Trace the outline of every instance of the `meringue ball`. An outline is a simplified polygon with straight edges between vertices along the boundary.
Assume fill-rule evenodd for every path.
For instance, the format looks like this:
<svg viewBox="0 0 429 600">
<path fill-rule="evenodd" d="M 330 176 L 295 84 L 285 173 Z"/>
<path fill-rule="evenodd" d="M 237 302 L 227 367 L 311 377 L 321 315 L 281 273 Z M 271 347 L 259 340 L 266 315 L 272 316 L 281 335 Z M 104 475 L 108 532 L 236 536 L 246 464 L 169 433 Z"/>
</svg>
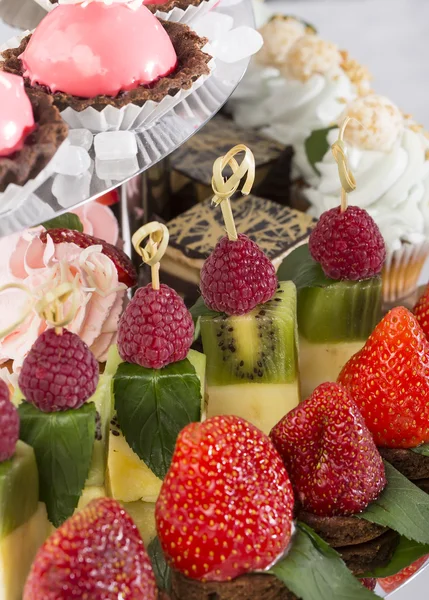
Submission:
<svg viewBox="0 0 429 600">
<path fill-rule="evenodd" d="M 347 124 L 344 135 L 344 141 L 348 144 L 361 149 L 388 152 L 393 148 L 404 128 L 404 119 L 403 115 L 397 106 L 392 103 L 388 98 L 376 94 L 372 94 L 364 97 L 360 97 L 348 104 L 347 108 L 339 120 L 339 124 L 348 116 L 354 119 Z"/>
<path fill-rule="evenodd" d="M 326 41 L 315 35 L 305 35 L 300 38 L 293 44 L 288 53 L 282 69 L 282 73 L 286 78 L 291 78 L 305 82 L 316 74 L 324 75 L 329 73 L 338 74 L 340 69 L 343 58 L 337 46 L 330 42 Z"/>
<path fill-rule="evenodd" d="M 279 66 L 284 62 L 291 47 L 298 39 L 307 34 L 310 35 L 314 32 L 310 27 L 293 17 L 279 15 L 275 15 L 264 25 L 259 29 L 264 41 L 264 45 L 255 57 L 258 63 L 265 66 Z"/>
</svg>

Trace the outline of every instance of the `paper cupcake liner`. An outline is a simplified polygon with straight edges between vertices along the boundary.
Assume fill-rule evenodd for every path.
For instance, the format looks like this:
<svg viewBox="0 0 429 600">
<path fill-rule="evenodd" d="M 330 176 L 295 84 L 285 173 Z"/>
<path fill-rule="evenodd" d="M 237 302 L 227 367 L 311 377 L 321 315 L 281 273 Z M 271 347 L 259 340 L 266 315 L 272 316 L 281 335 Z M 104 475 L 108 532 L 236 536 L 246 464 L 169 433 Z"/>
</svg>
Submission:
<svg viewBox="0 0 429 600">
<path fill-rule="evenodd" d="M 205 83 L 212 74 L 215 68 L 215 59 L 211 59 L 207 66 L 210 70 L 210 74 L 200 76 L 189 89 L 183 89 L 173 96 L 167 96 L 159 102 L 147 101 L 141 106 L 130 104 L 120 108 L 108 106 L 101 111 L 97 111 L 93 107 L 89 107 L 79 113 L 70 107 L 61 112 L 62 117 L 71 129 L 80 128 L 88 129 L 94 133 L 109 131 L 127 130 L 140 131 L 148 128 L 179 104 Z M 0 47 L 0 52 L 19 46 L 23 38 L 24 38 L 33 32 L 27 31 L 11 38 Z M 208 45 L 201 50 L 208 51 Z"/>
<path fill-rule="evenodd" d="M 429 240 L 424 242 L 412 244 L 404 243 L 401 248 L 395 251 L 387 251 L 387 255 L 385 264 L 382 275 L 383 285 L 383 299 L 386 304 L 393 304 L 408 297 L 416 291 L 420 275 L 424 265 L 429 255 Z"/>
<path fill-rule="evenodd" d="M 157 10 L 155 14 L 159 18 L 168 21 L 176 22 L 186 24 L 192 23 L 196 18 L 200 18 L 206 14 L 218 4 L 220 0 L 202 0 L 199 6 L 189 6 L 186 10 L 175 8 L 168 12 L 164 12 L 161 10 Z M 47 0 L 35 0 L 38 4 L 48 12 L 54 8 L 59 4 L 53 4 Z"/>
</svg>

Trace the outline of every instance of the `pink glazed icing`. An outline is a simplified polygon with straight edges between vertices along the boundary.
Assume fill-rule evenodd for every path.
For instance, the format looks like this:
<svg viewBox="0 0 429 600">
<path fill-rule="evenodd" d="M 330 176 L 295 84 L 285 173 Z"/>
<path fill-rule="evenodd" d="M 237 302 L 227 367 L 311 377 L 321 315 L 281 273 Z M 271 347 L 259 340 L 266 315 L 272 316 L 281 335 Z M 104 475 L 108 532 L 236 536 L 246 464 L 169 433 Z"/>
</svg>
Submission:
<svg viewBox="0 0 429 600">
<path fill-rule="evenodd" d="M 47 87 L 53 92 L 59 91 L 85 98 L 90 98 L 100 95 L 116 96 L 120 91 L 129 91 L 141 85 L 147 85 L 172 72 L 177 65 L 177 57 L 169 36 L 157 18 L 143 5 L 136 9 L 117 3 L 109 5 L 98 2 L 92 2 L 85 6 L 80 4 L 58 6 L 45 17 L 34 32 L 26 49 L 21 57 L 24 69 L 24 76 L 29 78 L 32 84 L 38 83 Z"/>
<path fill-rule="evenodd" d="M 32 107 L 29 99 L 25 91 L 23 81 L 21 77 L 3 72 L 0 72 L 0 156 L 7 156 L 23 148 L 25 137 L 33 130 L 35 125 Z"/>
</svg>

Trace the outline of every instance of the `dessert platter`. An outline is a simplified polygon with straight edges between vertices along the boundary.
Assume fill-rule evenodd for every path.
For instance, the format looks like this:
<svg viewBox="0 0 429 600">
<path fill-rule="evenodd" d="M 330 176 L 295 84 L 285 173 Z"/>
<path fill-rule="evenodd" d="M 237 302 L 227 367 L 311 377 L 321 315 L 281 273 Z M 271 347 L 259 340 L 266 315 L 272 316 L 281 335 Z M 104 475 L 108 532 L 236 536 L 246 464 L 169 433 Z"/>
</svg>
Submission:
<svg viewBox="0 0 429 600">
<path fill-rule="evenodd" d="M 266 41 L 228 108 L 230 116 L 213 121 L 234 132 L 218 153 L 211 140 L 210 197 L 166 219 L 140 215 L 141 225 L 129 214 L 125 182 L 150 167 L 195 134 L 194 154 L 187 143 L 180 149 L 204 170 L 205 152 L 196 132 L 226 102 L 244 73 L 256 42 L 249 3 L 172 0 L 165 5 L 101 0 L 38 2 L 47 12 L 35 31 L 8 42 L 0 67 L 0 181 L 4 211 L 0 224 L 0 600 L 311 600 L 391 598 L 414 577 L 424 576 L 429 556 L 429 288 L 415 290 L 426 238 L 392 230 L 367 200 L 364 184 L 375 159 L 402 181 L 391 181 L 390 201 L 408 192 L 420 206 L 425 185 L 423 133 L 388 101 L 368 92 L 367 72 L 297 19 L 275 17 L 260 30 Z M 293 154 L 281 144 L 294 144 L 291 202 L 309 201 L 304 211 L 261 196 L 260 154 L 238 138 L 243 119 L 246 129 L 265 130 L 264 155 L 277 152 L 283 180 Z M 129 36 L 134 55 L 128 66 L 109 50 L 109 70 L 102 64 L 103 24 Z M 301 85 L 320 92 L 339 113 L 319 110 L 315 100 L 291 116 L 293 97 L 300 106 Z M 101 161 L 111 175 L 130 149 L 134 139 L 136 170 L 108 181 L 99 177 Z M 90 183 L 79 196 L 73 184 L 85 174 L 65 170 L 86 152 Z M 163 38 L 157 61 L 135 46 L 141 28 L 151 37 L 151 49 Z M 238 52 L 244 38 L 250 42 L 240 60 L 228 62 L 227 53 Z M 207 47 L 208 19 L 218 32 Z M 97 19 L 100 27 L 87 45 L 70 41 L 88 40 Z M 416 163 L 403 167 L 406 150 Z M 239 44 L 218 43 L 231 34 Z M 111 190 L 123 183 L 122 200 Z M 71 202 L 64 197 L 67 186 L 75 195 Z M 169 89 L 179 81 L 186 93 Z M 317 133 L 317 154 L 309 141 Z M 417 189 L 404 189 L 411 177 Z M 292 99 L 278 106 L 285 93 Z M 158 111 L 165 97 L 171 104 Z"/>
</svg>

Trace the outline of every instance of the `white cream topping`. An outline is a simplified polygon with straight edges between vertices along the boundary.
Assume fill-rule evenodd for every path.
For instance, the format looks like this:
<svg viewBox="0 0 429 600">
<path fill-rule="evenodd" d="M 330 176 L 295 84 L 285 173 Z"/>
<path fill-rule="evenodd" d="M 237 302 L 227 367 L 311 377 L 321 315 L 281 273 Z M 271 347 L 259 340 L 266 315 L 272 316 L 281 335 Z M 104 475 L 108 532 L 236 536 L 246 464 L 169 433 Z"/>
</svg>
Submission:
<svg viewBox="0 0 429 600">
<path fill-rule="evenodd" d="M 399 249 L 403 242 L 419 243 L 425 239 L 428 230 L 429 164 L 425 159 L 424 139 L 422 134 L 405 128 L 389 152 L 369 150 L 348 146 L 349 165 L 356 179 L 357 188 L 349 197 L 349 203 L 366 209 L 377 223 L 386 242 L 388 249 L 392 251 Z M 318 217 L 325 211 L 339 205 L 341 189 L 338 173 L 338 167 L 330 150 L 317 166 L 321 176 L 317 189 L 308 189 L 306 195 L 311 204 L 310 214 Z M 338 137 L 338 129 L 334 129 L 328 133 L 328 144 L 333 144 Z"/>
</svg>

